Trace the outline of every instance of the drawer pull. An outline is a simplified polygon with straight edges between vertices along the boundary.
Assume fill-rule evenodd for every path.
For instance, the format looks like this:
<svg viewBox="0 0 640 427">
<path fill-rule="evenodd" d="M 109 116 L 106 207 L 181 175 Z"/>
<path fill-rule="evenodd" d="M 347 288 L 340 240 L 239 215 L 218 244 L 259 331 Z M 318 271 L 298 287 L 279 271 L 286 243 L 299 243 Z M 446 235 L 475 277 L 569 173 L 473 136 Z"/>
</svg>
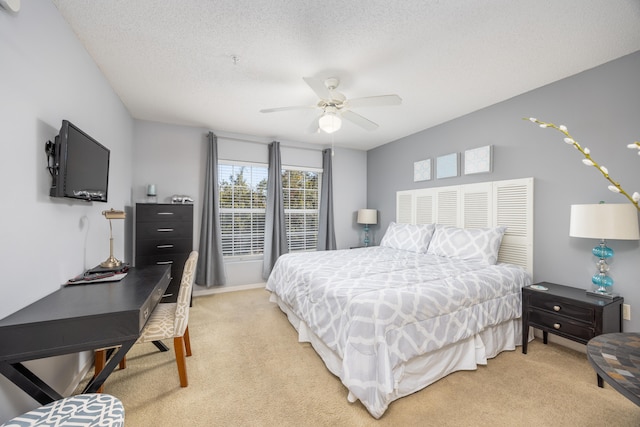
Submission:
<svg viewBox="0 0 640 427">
<path fill-rule="evenodd" d="M 172 228 L 158 228 L 157 231 L 160 232 L 172 232 L 175 230 Z"/>
<path fill-rule="evenodd" d="M 555 328 L 553 329 L 559 330 L 561 328 L 561 324 L 557 323 L 554 323 L 553 327 Z"/>
<path fill-rule="evenodd" d="M 175 246 L 172 244 L 164 244 L 162 245 L 157 245 L 158 250 L 159 249 L 172 248 Z"/>
<path fill-rule="evenodd" d="M 175 213 L 171 212 L 158 212 L 157 215 L 172 215 Z"/>
<path fill-rule="evenodd" d="M 159 261 L 155 263 L 158 265 L 168 265 L 173 263 L 173 261 Z"/>
<path fill-rule="evenodd" d="M 561 310 L 561 307 L 557 305 L 554 305 L 553 308 L 553 310 L 557 312 Z"/>
<path fill-rule="evenodd" d="M 146 307 L 143 313 L 143 318 L 146 319 L 148 317 L 149 313 L 149 309 L 147 308 Z"/>
</svg>

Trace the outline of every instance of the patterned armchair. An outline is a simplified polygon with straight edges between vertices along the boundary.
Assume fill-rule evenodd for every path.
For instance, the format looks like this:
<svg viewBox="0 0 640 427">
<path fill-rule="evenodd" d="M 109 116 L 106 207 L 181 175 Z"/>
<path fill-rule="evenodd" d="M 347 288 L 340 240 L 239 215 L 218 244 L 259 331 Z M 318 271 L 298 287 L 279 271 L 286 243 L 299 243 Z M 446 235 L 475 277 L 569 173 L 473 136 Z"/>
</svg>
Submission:
<svg viewBox="0 0 640 427">
<path fill-rule="evenodd" d="M 122 403 L 113 396 L 105 394 L 82 394 L 61 399 L 35 409 L 8 421 L 0 427 L 72 426 L 95 427 L 102 426 L 123 427 L 125 415 Z"/>
</svg>

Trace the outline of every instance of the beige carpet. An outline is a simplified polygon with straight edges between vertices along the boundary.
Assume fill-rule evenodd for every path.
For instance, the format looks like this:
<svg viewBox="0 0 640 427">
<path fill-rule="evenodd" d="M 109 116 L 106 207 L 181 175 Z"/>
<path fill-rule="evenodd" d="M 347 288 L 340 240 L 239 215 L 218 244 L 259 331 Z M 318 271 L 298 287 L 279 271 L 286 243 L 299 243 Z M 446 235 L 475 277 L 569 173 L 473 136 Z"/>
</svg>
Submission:
<svg viewBox="0 0 640 427">
<path fill-rule="evenodd" d="M 127 357 L 127 369 L 115 371 L 106 382 L 106 392 L 116 396 L 124 402 L 127 427 L 151 426 L 462 426 L 640 426 L 640 409 L 606 384 L 604 389 L 597 388 L 595 375 L 584 354 L 554 344 L 544 345 L 538 340 L 532 342 L 526 356 L 520 350 L 503 353 L 476 371 L 457 372 L 419 392 L 393 402 L 380 420 L 373 419 L 359 402 L 352 404 L 347 401 L 347 391 L 338 379 L 330 373 L 309 345 L 298 343 L 295 331 L 280 310 L 268 300 L 268 292 L 260 289 L 195 298 L 191 313 L 190 328 L 193 356 L 186 360 L 190 386 L 180 389 L 173 351 L 160 353 L 153 344 L 136 345 Z"/>
</svg>

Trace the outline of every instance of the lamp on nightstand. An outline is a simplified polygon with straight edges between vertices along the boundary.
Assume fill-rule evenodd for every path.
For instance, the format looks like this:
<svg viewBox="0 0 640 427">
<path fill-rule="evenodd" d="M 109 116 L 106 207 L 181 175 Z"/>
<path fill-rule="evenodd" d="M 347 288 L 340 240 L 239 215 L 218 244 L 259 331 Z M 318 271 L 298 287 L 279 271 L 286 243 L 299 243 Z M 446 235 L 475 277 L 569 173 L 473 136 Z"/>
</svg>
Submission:
<svg viewBox="0 0 640 427">
<path fill-rule="evenodd" d="M 369 240 L 369 225 L 377 224 L 377 210 L 373 209 L 358 209 L 357 222 L 359 224 L 364 224 L 364 246 L 369 246 L 370 241 Z"/>
<path fill-rule="evenodd" d="M 609 267 L 606 260 L 614 256 L 614 251 L 606 245 L 606 239 L 623 240 L 636 240 L 640 239 L 637 210 L 632 204 L 609 204 L 601 203 L 597 204 L 571 205 L 570 237 L 600 239 L 600 244 L 592 249 L 592 254 L 599 258 L 597 265 L 598 271 L 592 276 L 593 290 L 587 290 L 587 293 L 602 297 L 613 297 L 611 290 L 614 282 L 612 278 L 608 276 Z"/>
</svg>

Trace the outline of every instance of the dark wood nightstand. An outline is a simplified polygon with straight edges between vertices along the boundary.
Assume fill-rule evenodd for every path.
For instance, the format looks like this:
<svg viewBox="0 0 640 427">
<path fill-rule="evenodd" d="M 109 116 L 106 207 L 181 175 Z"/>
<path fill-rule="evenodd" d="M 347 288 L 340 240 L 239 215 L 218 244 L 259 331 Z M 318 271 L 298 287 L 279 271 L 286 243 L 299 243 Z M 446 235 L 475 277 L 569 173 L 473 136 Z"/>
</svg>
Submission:
<svg viewBox="0 0 640 427">
<path fill-rule="evenodd" d="M 620 296 L 610 299 L 587 295 L 585 290 L 546 282 L 542 282 L 522 288 L 522 322 L 523 326 L 522 347 L 522 353 L 527 354 L 528 335 L 529 327 L 533 327 L 543 331 L 543 343 L 547 344 L 548 332 L 586 345 L 590 339 L 602 334 L 622 331 L 622 306 L 624 299 Z M 537 290 L 531 286 L 543 286 L 549 290 Z M 602 387 L 602 379 L 598 376 L 598 385 Z"/>
</svg>

